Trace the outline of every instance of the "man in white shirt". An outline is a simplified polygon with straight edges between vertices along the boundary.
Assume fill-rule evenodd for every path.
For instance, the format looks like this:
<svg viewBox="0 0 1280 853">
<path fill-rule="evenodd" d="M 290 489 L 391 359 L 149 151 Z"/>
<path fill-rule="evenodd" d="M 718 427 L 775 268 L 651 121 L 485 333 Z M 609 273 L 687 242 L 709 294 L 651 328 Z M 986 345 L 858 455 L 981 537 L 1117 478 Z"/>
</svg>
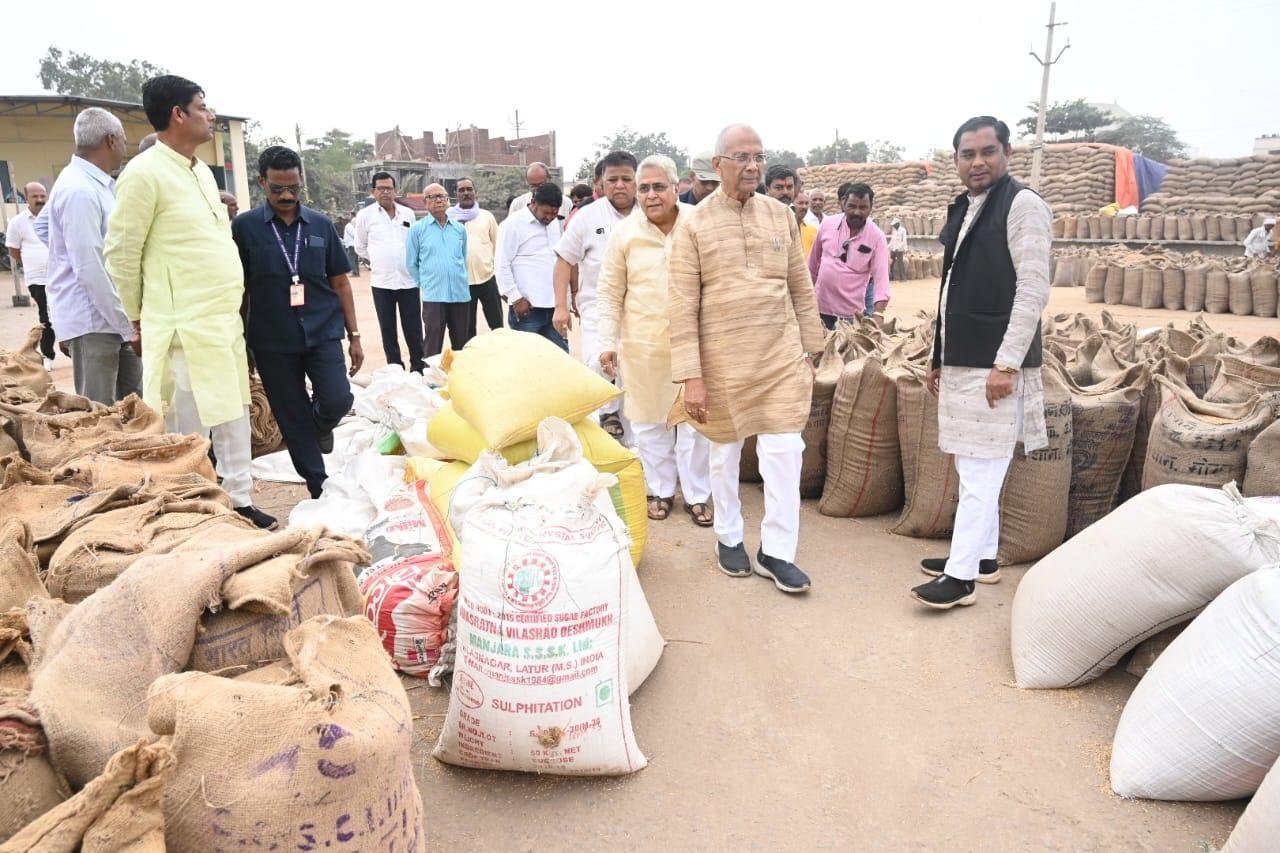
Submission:
<svg viewBox="0 0 1280 853">
<path fill-rule="evenodd" d="M 1247 258 L 1261 259 L 1267 257 L 1271 249 L 1270 242 L 1270 235 L 1276 223 L 1275 217 L 1269 217 L 1264 220 L 1263 225 L 1254 229 L 1249 233 L 1244 242 L 1245 254 Z"/>
<path fill-rule="evenodd" d="M 564 200 L 560 187 L 547 182 L 535 191 L 528 206 L 508 217 L 499 229 L 496 274 L 499 291 L 509 305 L 508 326 L 514 330 L 540 334 L 568 352 L 568 341 L 553 325 L 553 316 L 555 308 L 554 273 L 557 258 L 555 248 L 562 235 L 562 223 L 558 213 Z"/>
<path fill-rule="evenodd" d="M 804 218 L 804 222 L 818 228 L 824 216 L 825 204 L 825 191 L 819 188 L 816 188 L 808 192 L 809 200 L 809 206 Z"/>
<path fill-rule="evenodd" d="M 471 294 L 469 322 L 469 337 L 474 337 L 478 330 L 478 307 L 483 309 L 487 325 L 490 330 L 502 328 L 502 303 L 495 275 L 495 254 L 498 241 L 498 225 L 493 214 L 478 205 L 474 181 L 467 176 L 456 181 L 457 205 L 448 208 L 448 217 L 463 224 L 467 234 L 467 264 Z"/>
<path fill-rule="evenodd" d="M 410 358 L 409 371 L 421 373 L 424 365 L 423 353 L 424 341 L 421 298 L 417 282 L 410 276 L 406 264 L 406 237 L 416 218 L 411 209 L 396 202 L 396 181 L 387 171 L 373 174 L 372 191 L 376 203 L 361 210 L 356 219 L 356 251 L 360 257 L 368 260 L 371 271 L 372 294 L 387 363 L 404 366 L 397 337 L 396 320 L 397 310 Z"/>
<path fill-rule="evenodd" d="M 35 232 L 34 221 L 44 207 L 48 197 L 47 189 L 38 182 L 27 183 L 24 191 L 28 207 L 10 221 L 5 242 L 10 256 L 15 264 L 21 264 L 26 285 L 31 296 L 37 305 L 39 320 L 44 329 L 40 344 L 40 348 L 46 369 L 53 369 L 55 335 L 49 319 L 45 286 L 47 278 L 48 249 Z"/>
<path fill-rule="evenodd" d="M 533 193 L 541 186 L 551 182 L 549 168 L 541 162 L 536 162 L 529 165 L 526 170 L 526 182 L 529 187 L 529 191 L 513 199 L 509 206 L 508 217 L 525 208 L 531 203 Z M 567 217 L 573 209 L 572 201 L 567 197 L 562 195 L 562 200 L 558 212 L 561 217 Z"/>
<path fill-rule="evenodd" d="M 359 264 L 359 257 L 356 252 L 356 233 L 355 216 L 343 217 L 340 221 L 339 226 L 342 232 L 342 242 L 352 269 L 348 277 L 355 278 L 360 277 Z"/>
<path fill-rule="evenodd" d="M 891 223 L 891 229 L 888 241 L 888 247 L 890 254 L 890 280 L 905 281 L 907 277 L 907 270 L 905 260 L 905 255 L 908 249 L 907 231 L 899 218 L 895 217 Z"/>
<path fill-rule="evenodd" d="M 579 209 L 556 247 L 555 287 L 556 309 L 553 319 L 557 332 L 566 337 L 570 326 L 570 305 L 574 305 L 580 320 L 580 359 L 602 376 L 606 376 L 600 366 L 599 323 L 597 304 L 597 283 L 609 239 L 616 225 L 633 212 L 636 198 L 635 180 L 637 160 L 627 151 L 613 151 L 600 161 L 603 196 L 593 204 Z M 625 431 L 619 414 L 620 402 L 614 399 L 601 409 L 601 424 L 613 437 L 621 439 Z M 571 293 L 571 273 L 574 266 L 578 267 L 578 288 Z"/>
<path fill-rule="evenodd" d="M 110 174 L 119 170 L 127 154 L 125 133 L 119 118 L 97 107 L 85 109 L 77 117 L 73 129 L 77 151 L 55 182 L 48 202 L 37 221 L 36 231 L 50 248 L 46 289 L 50 318 L 58 338 L 68 346 L 73 365 L 75 393 L 108 406 L 142 390 L 141 343 L 123 307 L 121 297 L 104 264 L 103 252 L 108 216 L 115 209 L 114 182 Z"/>
</svg>

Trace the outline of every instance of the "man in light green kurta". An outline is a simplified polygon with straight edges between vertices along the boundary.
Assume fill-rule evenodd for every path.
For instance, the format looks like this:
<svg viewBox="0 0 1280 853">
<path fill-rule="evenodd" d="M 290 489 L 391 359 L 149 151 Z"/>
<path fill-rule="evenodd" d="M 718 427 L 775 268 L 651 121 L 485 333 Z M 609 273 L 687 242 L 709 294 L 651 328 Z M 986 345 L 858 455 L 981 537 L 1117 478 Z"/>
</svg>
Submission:
<svg viewBox="0 0 1280 853">
<path fill-rule="evenodd" d="M 252 507 L 248 371 L 242 319 L 243 271 L 230 231 L 227 213 L 210 168 L 194 156 L 195 149 L 213 137 L 214 114 L 205 106 L 203 92 L 192 82 L 166 74 L 148 81 L 143 90 L 144 107 L 158 135 L 156 144 L 130 161 L 117 182 L 117 205 L 109 221 L 104 251 L 107 269 L 119 290 L 126 314 L 142 334 L 145 402 L 165 414 L 170 431 L 211 435 L 223 485 L 240 514 L 266 528 L 276 521 Z"/>
</svg>

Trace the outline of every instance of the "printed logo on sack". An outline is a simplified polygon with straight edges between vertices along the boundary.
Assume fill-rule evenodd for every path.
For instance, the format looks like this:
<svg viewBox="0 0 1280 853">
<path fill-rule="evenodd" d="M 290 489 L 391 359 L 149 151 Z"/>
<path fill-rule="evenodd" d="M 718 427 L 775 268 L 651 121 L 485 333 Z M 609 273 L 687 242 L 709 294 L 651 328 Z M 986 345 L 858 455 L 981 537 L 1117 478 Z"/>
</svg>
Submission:
<svg viewBox="0 0 1280 853">
<path fill-rule="evenodd" d="M 464 707 L 475 710 L 484 704 L 484 693 L 477 681 L 470 675 L 463 671 L 457 671 L 453 679 L 454 693 Z"/>
<path fill-rule="evenodd" d="M 507 603 L 523 611 L 541 611 L 556 597 L 560 583 L 560 572 L 554 559 L 544 552 L 531 551 L 525 553 L 517 560 L 508 565 L 505 576 L 504 598 Z"/>
</svg>

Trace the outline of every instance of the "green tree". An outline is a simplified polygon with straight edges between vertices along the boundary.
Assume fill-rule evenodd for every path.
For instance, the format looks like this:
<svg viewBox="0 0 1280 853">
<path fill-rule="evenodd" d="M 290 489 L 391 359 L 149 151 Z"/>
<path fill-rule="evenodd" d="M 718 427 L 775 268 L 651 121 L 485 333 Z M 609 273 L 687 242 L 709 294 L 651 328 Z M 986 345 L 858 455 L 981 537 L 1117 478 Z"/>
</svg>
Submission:
<svg viewBox="0 0 1280 853">
<path fill-rule="evenodd" d="M 168 72 L 143 60 L 132 60 L 127 63 L 103 59 L 77 52 L 65 52 L 54 46 L 49 46 L 46 55 L 40 60 L 39 79 L 44 88 L 63 95 L 87 97 L 135 103 L 141 103 L 141 85 L 149 78 Z"/>
<path fill-rule="evenodd" d="M 626 150 L 636 157 L 637 161 L 654 154 L 662 154 L 672 158 L 681 172 L 685 169 L 688 159 L 687 149 L 678 146 L 666 137 L 666 132 L 642 134 L 625 126 L 610 137 L 605 137 L 601 139 L 593 156 L 584 159 L 578 169 L 577 180 L 588 180 L 593 176 L 596 163 L 609 152 L 617 150 Z"/>
<path fill-rule="evenodd" d="M 807 157 L 807 164 L 811 166 L 846 162 L 853 163 L 864 163 L 868 161 L 869 149 L 867 143 L 860 141 L 851 143 L 843 137 L 837 137 L 831 145 L 816 147 L 810 150 Z"/>
<path fill-rule="evenodd" d="M 518 196 L 528 191 L 524 167 L 499 167 L 475 173 L 472 177 L 475 185 L 478 204 L 493 213 L 500 222 L 507 214 L 509 199 L 514 196 Z"/>
<path fill-rule="evenodd" d="M 1175 131 L 1161 118 L 1149 115 L 1139 115 L 1123 120 L 1116 129 L 1100 135 L 1099 140 L 1108 143 L 1129 148 L 1146 157 L 1162 162 L 1184 157 L 1189 153 L 1188 146 L 1180 140 Z"/>
<path fill-rule="evenodd" d="M 776 150 L 766 149 L 764 153 L 767 159 L 769 166 L 778 165 L 784 165 L 794 170 L 799 168 L 805 165 L 804 158 L 795 152 L 788 150 Z"/>
<path fill-rule="evenodd" d="M 902 161 L 905 147 L 900 145 L 895 145 L 886 140 L 877 140 L 870 145 L 868 161 L 878 163 L 894 163 Z"/>
<path fill-rule="evenodd" d="M 350 133 L 334 128 L 320 137 L 307 139 L 301 154 L 305 166 L 308 205 L 331 214 L 350 210 L 364 195 L 353 190 L 351 173 L 354 165 L 371 157 L 373 153 L 372 142 L 354 139 Z"/>
<path fill-rule="evenodd" d="M 1106 126 L 1114 120 L 1108 111 L 1090 105 L 1083 98 L 1070 101 L 1058 102 L 1046 107 L 1045 133 L 1059 140 L 1092 140 L 1098 128 Z M 1038 102 L 1032 102 L 1027 105 L 1029 115 L 1019 120 L 1018 125 L 1028 136 L 1035 133 L 1039 107 Z"/>
<path fill-rule="evenodd" d="M 257 183 L 258 167 L 258 159 L 261 153 L 265 148 L 275 145 L 285 145 L 284 140 L 277 136 L 261 137 L 261 124 L 255 120 L 249 122 L 245 128 L 244 136 L 247 176 L 249 184 L 251 206 L 257 206 L 265 202 L 265 195 Z"/>
</svg>

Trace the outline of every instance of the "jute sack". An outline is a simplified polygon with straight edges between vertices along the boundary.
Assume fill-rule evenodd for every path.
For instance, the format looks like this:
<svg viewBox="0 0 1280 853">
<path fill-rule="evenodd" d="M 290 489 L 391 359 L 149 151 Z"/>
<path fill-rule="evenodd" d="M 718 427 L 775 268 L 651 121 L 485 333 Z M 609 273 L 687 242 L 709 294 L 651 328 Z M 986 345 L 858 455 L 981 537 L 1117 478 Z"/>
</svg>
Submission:
<svg viewBox="0 0 1280 853">
<path fill-rule="evenodd" d="M 1280 368 L 1253 364 L 1233 355 L 1219 355 L 1215 378 L 1204 395 L 1204 401 L 1214 403 L 1242 403 L 1257 395 L 1262 397 L 1272 405 L 1277 417 L 1280 417 Z"/>
<path fill-rule="evenodd" d="M 859 517 L 882 514 L 900 508 L 904 500 L 901 450 L 899 446 L 896 385 L 875 355 L 867 355 L 844 365 L 834 396 L 828 439 L 828 461 L 826 481 L 819 507 L 821 514 L 837 517 Z"/>
<path fill-rule="evenodd" d="M 1226 313 L 1230 306 L 1230 291 L 1228 277 L 1226 271 L 1216 266 L 1210 266 L 1206 273 L 1206 292 L 1204 309 L 1212 314 Z"/>
<path fill-rule="evenodd" d="M 224 583 L 239 571 L 286 554 L 307 554 L 328 544 L 321 528 L 288 530 L 251 536 L 248 530 L 231 540 L 221 537 L 190 541 L 166 554 L 140 557 L 117 579 L 76 606 L 59 622 L 41 651 L 33 679 L 32 702 L 40 709 L 55 763 L 74 785 L 84 785 L 98 773 L 113 753 L 147 734 L 144 698 L 149 685 L 159 676 L 184 669 L 191 657 L 201 619 L 210 603 L 224 600 Z"/>
<path fill-rule="evenodd" d="M 251 399 L 250 406 L 251 450 L 252 456 L 256 457 L 274 452 L 282 448 L 284 442 L 281 431 L 271 408 L 261 381 L 257 376 L 250 379 L 250 391 Z"/>
<path fill-rule="evenodd" d="M 54 806 L 0 846 L 0 853 L 118 853 L 165 853 L 165 819 L 162 807 L 162 791 L 174 772 L 174 757 L 168 745 L 141 740 L 111 756 L 101 774 L 92 779 L 74 796 Z"/>
<path fill-rule="evenodd" d="M 47 753 L 47 741 L 42 730 L 38 711 L 30 704 L 26 690 L 0 688 L 0 804 L 0 840 L 8 839 L 24 826 L 70 797 L 71 791 L 66 781 L 50 763 Z"/>
<path fill-rule="evenodd" d="M 1221 853 L 1266 853 L 1280 836 L 1280 761 L 1278 761 L 1267 774 L 1233 829 Z"/>
<path fill-rule="evenodd" d="M 26 522 L 18 518 L 9 517 L 0 523 L 0 613 L 13 608 L 24 608 L 31 598 L 48 598 L 49 594 L 39 575 L 39 564 L 36 556 L 34 539 L 30 528 Z"/>
<path fill-rule="evenodd" d="M 1141 493 L 1050 553 L 1025 574 L 1015 594 L 1011 616 L 1011 647 L 1017 685 L 1028 688 L 1074 687 L 1100 677 L 1138 643 L 1172 625 L 1186 621 L 1239 578 L 1280 559 L 1280 525 L 1248 509 L 1235 486 L 1218 489 L 1166 484 Z"/>
<path fill-rule="evenodd" d="M 1165 268 L 1162 272 L 1162 306 L 1168 310 L 1182 310 L 1184 302 L 1185 283 L 1184 270 L 1172 266 Z"/>
<path fill-rule="evenodd" d="M 938 449 L 938 401 L 928 390 L 926 381 L 927 367 L 909 362 L 894 378 L 897 394 L 897 415 L 903 473 L 905 503 L 902 514 L 890 532 L 900 535 L 927 538 L 944 538 L 951 534 L 959 498 L 958 479 L 952 457 Z"/>
<path fill-rule="evenodd" d="M 197 474 L 212 482 L 216 482 L 216 474 L 208 456 L 210 445 L 208 438 L 195 434 L 181 435 L 164 434 L 131 437 L 114 440 L 99 449 L 71 461 L 57 472 L 57 476 L 85 482 L 95 490 L 150 481 L 163 482 L 173 477 Z"/>
<path fill-rule="evenodd" d="M 1076 277 L 1077 263 L 1078 259 L 1074 257 L 1061 257 L 1057 259 L 1056 267 L 1053 274 L 1051 287 L 1070 287 L 1075 285 Z"/>
<path fill-rule="evenodd" d="M 1116 305 L 1122 302 L 1124 295 L 1125 268 L 1121 265 L 1113 263 L 1107 266 L 1106 276 L 1103 287 L 1103 301 L 1109 305 Z"/>
<path fill-rule="evenodd" d="M 844 366 L 845 334 L 841 329 L 829 335 L 814 376 L 810 413 L 802 434 L 804 445 L 800 482 L 800 494 L 802 498 L 815 498 L 821 496 L 827 472 L 828 433 L 835 390 Z"/>
<path fill-rule="evenodd" d="M 1208 265 L 1200 265 L 1188 267 L 1184 270 L 1185 287 L 1184 292 L 1184 309 L 1190 311 L 1202 311 L 1205 307 L 1206 292 L 1207 286 L 1206 278 L 1208 270 Z"/>
<path fill-rule="evenodd" d="M 1143 490 L 1164 484 L 1177 483 L 1215 487 L 1244 479 L 1249 444 L 1273 420 L 1270 405 L 1259 396 L 1241 404 L 1211 404 L 1198 400 L 1191 392 L 1162 376 L 1157 376 L 1156 381 L 1161 387 L 1161 407 L 1152 425 L 1143 472 Z"/>
<path fill-rule="evenodd" d="M 1149 309 L 1162 307 L 1164 298 L 1163 270 L 1155 267 L 1149 267 L 1142 270 L 1141 307 Z"/>
<path fill-rule="evenodd" d="M 242 530 L 251 529 L 251 523 L 218 502 L 203 500 L 184 501 L 168 495 L 161 495 L 145 502 L 95 515 L 69 533 L 49 560 L 46 581 L 51 595 L 71 603 L 79 602 L 115 579 L 142 554 L 162 554 L 193 538 L 209 535 L 220 536 L 222 532 L 211 529 L 221 525 Z"/>
<path fill-rule="evenodd" d="M 29 331 L 26 339 L 18 350 L 14 351 L 0 349 L 0 380 L 25 388 L 34 394 L 37 399 L 44 396 L 53 384 L 50 374 L 44 369 L 42 356 L 39 350 L 39 343 L 43 333 L 43 327 L 38 325 Z"/>
<path fill-rule="evenodd" d="M 347 617 L 362 613 L 364 604 L 356 582 L 356 567 L 369 564 L 369 553 L 361 543 L 340 536 L 318 538 L 233 574 L 223 584 L 219 592 L 220 601 L 200 616 L 199 633 L 185 669 L 210 673 L 228 667 L 255 665 L 282 657 L 286 634 L 307 620 L 317 616 Z M 229 536 L 264 536 L 260 531 L 224 528 L 215 534 L 224 539 Z"/>
<path fill-rule="evenodd" d="M 1128 700 L 1117 726 L 1111 763 L 1112 790 L 1124 797 L 1189 801 L 1215 801 L 1235 799 L 1253 794 L 1280 753 L 1280 618 L 1280 566 L 1270 566 L 1243 576 L 1211 602 L 1159 657 Z"/>
<path fill-rule="evenodd" d="M 1062 543 L 1068 523 L 1068 504 L 1061 497 L 1069 492 L 1072 469 L 1072 400 L 1066 385 L 1056 370 L 1041 370 L 1044 389 L 1044 414 L 1048 446 L 1028 453 L 1022 452 L 1021 443 L 1016 449 L 1000 495 L 1000 528 L 997 560 L 1002 565 L 1025 563 L 1037 559 Z"/>
<path fill-rule="evenodd" d="M 177 763 L 164 792 L 164 834 L 169 850 L 293 849 L 303 838 L 316 849 L 391 850 L 418 853 L 425 850 L 422 802 L 413 775 L 412 739 L 414 723 L 407 695 L 384 652 L 374 629 L 366 619 L 323 616 L 308 620 L 288 633 L 283 644 L 288 666 L 273 667 L 273 677 L 224 678 L 204 673 L 171 674 L 158 678 L 147 692 L 147 722 L 154 733 L 168 736 Z"/>
<path fill-rule="evenodd" d="M 1240 316 L 1247 316 L 1253 313 L 1252 287 L 1250 275 L 1247 271 L 1228 273 L 1228 306 L 1231 313 Z"/>
<path fill-rule="evenodd" d="M 1186 381 L 1189 388 L 1199 397 L 1203 397 L 1214 382 L 1220 366 L 1219 356 L 1228 351 L 1227 337 L 1221 333 L 1216 333 L 1201 340 L 1188 358 Z"/>
<path fill-rule="evenodd" d="M 113 442 L 133 436 L 160 435 L 165 432 L 163 418 L 134 394 L 110 407 L 56 414 L 36 412 L 27 413 L 19 418 L 20 441 L 26 457 L 36 466 L 48 470 L 54 469 L 78 457 L 104 448 Z"/>
<path fill-rule="evenodd" d="M 30 640 L 30 631 L 27 620 L 25 609 L 13 608 L 6 611 L 0 611 L 0 689 L 13 689 L 29 691 L 31 685 L 30 672 L 33 662 L 34 654 Z"/>
<path fill-rule="evenodd" d="M 1137 307 L 1142 306 L 1143 281 L 1144 271 L 1142 267 L 1130 266 L 1125 268 L 1122 298 L 1120 303 L 1126 306 Z"/>
<path fill-rule="evenodd" d="M 1259 266 L 1250 273 L 1250 282 L 1252 297 L 1253 315 L 1261 317 L 1277 317 L 1277 274 L 1275 269 L 1264 266 Z"/>
<path fill-rule="evenodd" d="M 1109 513 L 1115 506 L 1125 469 L 1133 448 L 1143 391 L 1151 381 L 1150 368 L 1145 364 L 1138 364 L 1106 381 L 1091 386 L 1071 386 L 1072 422 L 1072 458 L 1065 538 L 1070 538 Z"/>
<path fill-rule="evenodd" d="M 1085 298 L 1087 303 L 1099 303 L 1104 301 L 1106 280 L 1108 275 L 1109 265 L 1099 262 L 1091 268 L 1085 282 Z"/>
<path fill-rule="evenodd" d="M 1247 456 L 1247 464 L 1243 487 L 1243 492 L 1247 497 L 1270 496 L 1280 495 L 1280 420 L 1277 420 L 1261 432 L 1250 444 Z"/>
</svg>

